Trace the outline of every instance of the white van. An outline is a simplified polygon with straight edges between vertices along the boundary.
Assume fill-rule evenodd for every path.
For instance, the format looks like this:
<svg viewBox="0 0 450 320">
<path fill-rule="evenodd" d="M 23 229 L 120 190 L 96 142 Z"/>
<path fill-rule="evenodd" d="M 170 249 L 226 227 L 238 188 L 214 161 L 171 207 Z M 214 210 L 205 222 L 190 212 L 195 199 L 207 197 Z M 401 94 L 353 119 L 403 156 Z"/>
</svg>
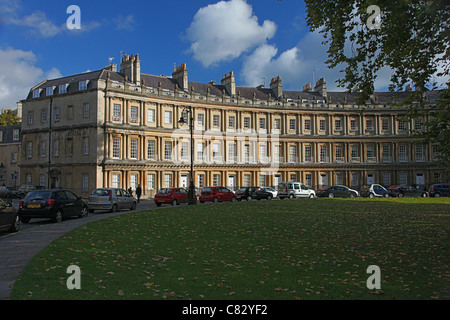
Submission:
<svg viewBox="0 0 450 320">
<path fill-rule="evenodd" d="M 316 194 L 314 190 L 310 189 L 305 185 L 303 183 L 297 182 L 281 182 L 278 186 L 278 196 L 280 199 L 284 199 L 286 197 L 290 199 L 296 198 L 298 197 L 315 198 Z"/>
</svg>

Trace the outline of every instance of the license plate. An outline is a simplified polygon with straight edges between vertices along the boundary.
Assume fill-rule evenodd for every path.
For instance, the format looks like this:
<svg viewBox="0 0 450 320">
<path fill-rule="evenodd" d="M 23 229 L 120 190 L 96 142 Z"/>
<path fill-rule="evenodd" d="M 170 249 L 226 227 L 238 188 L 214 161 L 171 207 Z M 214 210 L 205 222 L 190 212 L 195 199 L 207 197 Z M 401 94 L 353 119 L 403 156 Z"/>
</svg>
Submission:
<svg viewBox="0 0 450 320">
<path fill-rule="evenodd" d="M 40 208 L 40 204 L 30 204 L 29 203 L 28 208 Z"/>
<path fill-rule="evenodd" d="M 164 200 L 160 200 L 162 199 L 158 200 L 158 202 L 162 203 L 166 201 Z"/>
</svg>

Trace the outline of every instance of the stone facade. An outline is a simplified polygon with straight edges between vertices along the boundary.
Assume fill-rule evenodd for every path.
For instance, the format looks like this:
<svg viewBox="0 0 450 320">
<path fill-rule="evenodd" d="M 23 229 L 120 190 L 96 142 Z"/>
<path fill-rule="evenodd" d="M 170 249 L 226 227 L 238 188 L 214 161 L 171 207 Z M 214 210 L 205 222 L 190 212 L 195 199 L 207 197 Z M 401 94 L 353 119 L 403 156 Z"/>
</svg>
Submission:
<svg viewBox="0 0 450 320">
<path fill-rule="evenodd" d="M 210 185 L 221 185 L 233 188 L 246 185 L 260 185 L 273 186 L 282 181 L 297 180 L 316 188 L 326 185 L 343 184 L 354 187 L 369 183 L 392 184 L 424 184 L 439 180 L 441 168 L 436 160 L 433 144 L 417 145 L 410 134 L 410 130 L 419 128 L 421 121 L 407 122 L 400 121 L 405 109 L 389 106 L 397 97 L 392 93 L 375 93 L 365 106 L 356 105 L 357 93 L 327 92 L 325 79 L 319 79 L 313 91 L 310 84 L 301 91 L 286 91 L 282 89 L 282 79 L 278 76 L 272 79 L 270 88 L 259 87 L 253 88 L 236 86 L 233 71 L 222 77 L 221 84 L 189 82 L 186 64 L 175 68 L 172 77 L 141 74 L 139 57 L 125 55 L 118 73 L 114 64 L 97 71 L 42 82 L 30 90 L 28 97 L 22 101 L 21 183 L 28 183 L 50 187 L 66 187 L 85 197 L 96 187 L 118 187 L 135 189 L 139 183 L 143 190 L 143 197 L 152 197 L 158 189 L 168 186 L 189 186 L 190 154 L 189 126 L 177 123 L 186 107 L 192 106 L 194 121 L 194 184 L 199 188 Z"/>
</svg>

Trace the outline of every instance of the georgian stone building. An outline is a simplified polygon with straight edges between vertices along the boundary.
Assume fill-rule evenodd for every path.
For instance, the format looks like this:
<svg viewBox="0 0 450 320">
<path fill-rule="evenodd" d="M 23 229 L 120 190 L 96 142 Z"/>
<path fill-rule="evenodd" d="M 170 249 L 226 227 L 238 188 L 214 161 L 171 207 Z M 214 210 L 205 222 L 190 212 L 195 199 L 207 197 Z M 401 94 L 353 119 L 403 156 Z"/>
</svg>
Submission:
<svg viewBox="0 0 450 320">
<path fill-rule="evenodd" d="M 400 121 L 404 110 L 389 105 L 398 98 L 394 93 L 376 92 L 364 107 L 356 104 L 357 93 L 327 92 L 325 79 L 320 79 L 313 88 L 308 84 L 300 91 L 287 91 L 282 89 L 282 80 L 279 76 L 272 79 L 270 87 L 236 87 L 234 72 L 224 75 L 220 82 L 201 83 L 188 81 L 188 69 L 185 64 L 175 68 L 171 77 L 142 74 L 139 57 L 125 55 L 118 70 L 114 63 L 100 70 L 42 82 L 31 89 L 27 98 L 22 101 L 21 182 L 49 187 L 67 187 L 86 197 L 95 187 L 118 187 L 135 189 L 140 183 L 145 197 L 151 197 L 161 187 L 189 185 L 190 161 L 189 125 L 178 123 L 179 117 L 186 117 L 185 107 L 192 106 L 194 125 L 194 183 L 198 189 L 212 184 L 233 187 L 251 185 L 275 186 L 282 181 L 297 180 L 315 188 L 327 185 L 342 184 L 354 187 L 369 183 L 392 184 L 422 184 L 439 180 L 441 168 L 437 161 L 436 146 L 419 144 L 411 137 L 410 129 L 421 129 L 423 121 L 406 122 Z"/>
</svg>

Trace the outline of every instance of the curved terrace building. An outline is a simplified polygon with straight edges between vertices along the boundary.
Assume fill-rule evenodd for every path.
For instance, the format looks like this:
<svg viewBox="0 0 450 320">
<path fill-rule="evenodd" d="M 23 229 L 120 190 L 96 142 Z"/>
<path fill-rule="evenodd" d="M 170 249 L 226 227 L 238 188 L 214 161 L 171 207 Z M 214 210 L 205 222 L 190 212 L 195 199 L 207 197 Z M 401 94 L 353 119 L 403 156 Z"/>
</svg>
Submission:
<svg viewBox="0 0 450 320">
<path fill-rule="evenodd" d="M 100 70 L 42 82 L 31 89 L 28 96 L 22 103 L 21 183 L 55 187 L 67 187 L 86 197 L 95 187 L 118 187 L 135 189 L 139 183 L 143 190 L 143 197 L 151 197 L 162 187 L 189 186 L 191 156 L 189 124 L 180 124 L 179 119 L 187 115 L 182 111 L 191 105 L 194 122 L 194 183 L 197 188 L 214 185 L 226 186 L 232 189 L 248 185 L 274 186 L 283 181 L 300 181 L 314 188 L 335 184 L 357 187 L 367 183 L 394 184 L 423 184 L 439 180 L 442 168 L 437 160 L 437 147 L 431 144 L 420 144 L 410 135 L 410 130 L 421 130 L 425 118 L 405 123 L 401 118 L 406 109 L 390 106 L 399 96 L 388 92 L 376 92 L 364 107 L 355 103 L 358 93 L 327 92 L 325 79 L 319 79 L 313 89 L 309 83 L 298 91 L 287 91 L 282 89 L 282 79 L 278 76 L 271 80 L 270 88 L 236 86 L 234 72 L 224 75 L 220 82 L 201 83 L 188 81 L 188 67 L 184 64 L 175 68 L 171 77 L 158 76 L 141 73 L 139 56 L 124 55 L 118 72 L 115 63 Z M 434 99 L 432 91 L 427 99 Z"/>
</svg>

